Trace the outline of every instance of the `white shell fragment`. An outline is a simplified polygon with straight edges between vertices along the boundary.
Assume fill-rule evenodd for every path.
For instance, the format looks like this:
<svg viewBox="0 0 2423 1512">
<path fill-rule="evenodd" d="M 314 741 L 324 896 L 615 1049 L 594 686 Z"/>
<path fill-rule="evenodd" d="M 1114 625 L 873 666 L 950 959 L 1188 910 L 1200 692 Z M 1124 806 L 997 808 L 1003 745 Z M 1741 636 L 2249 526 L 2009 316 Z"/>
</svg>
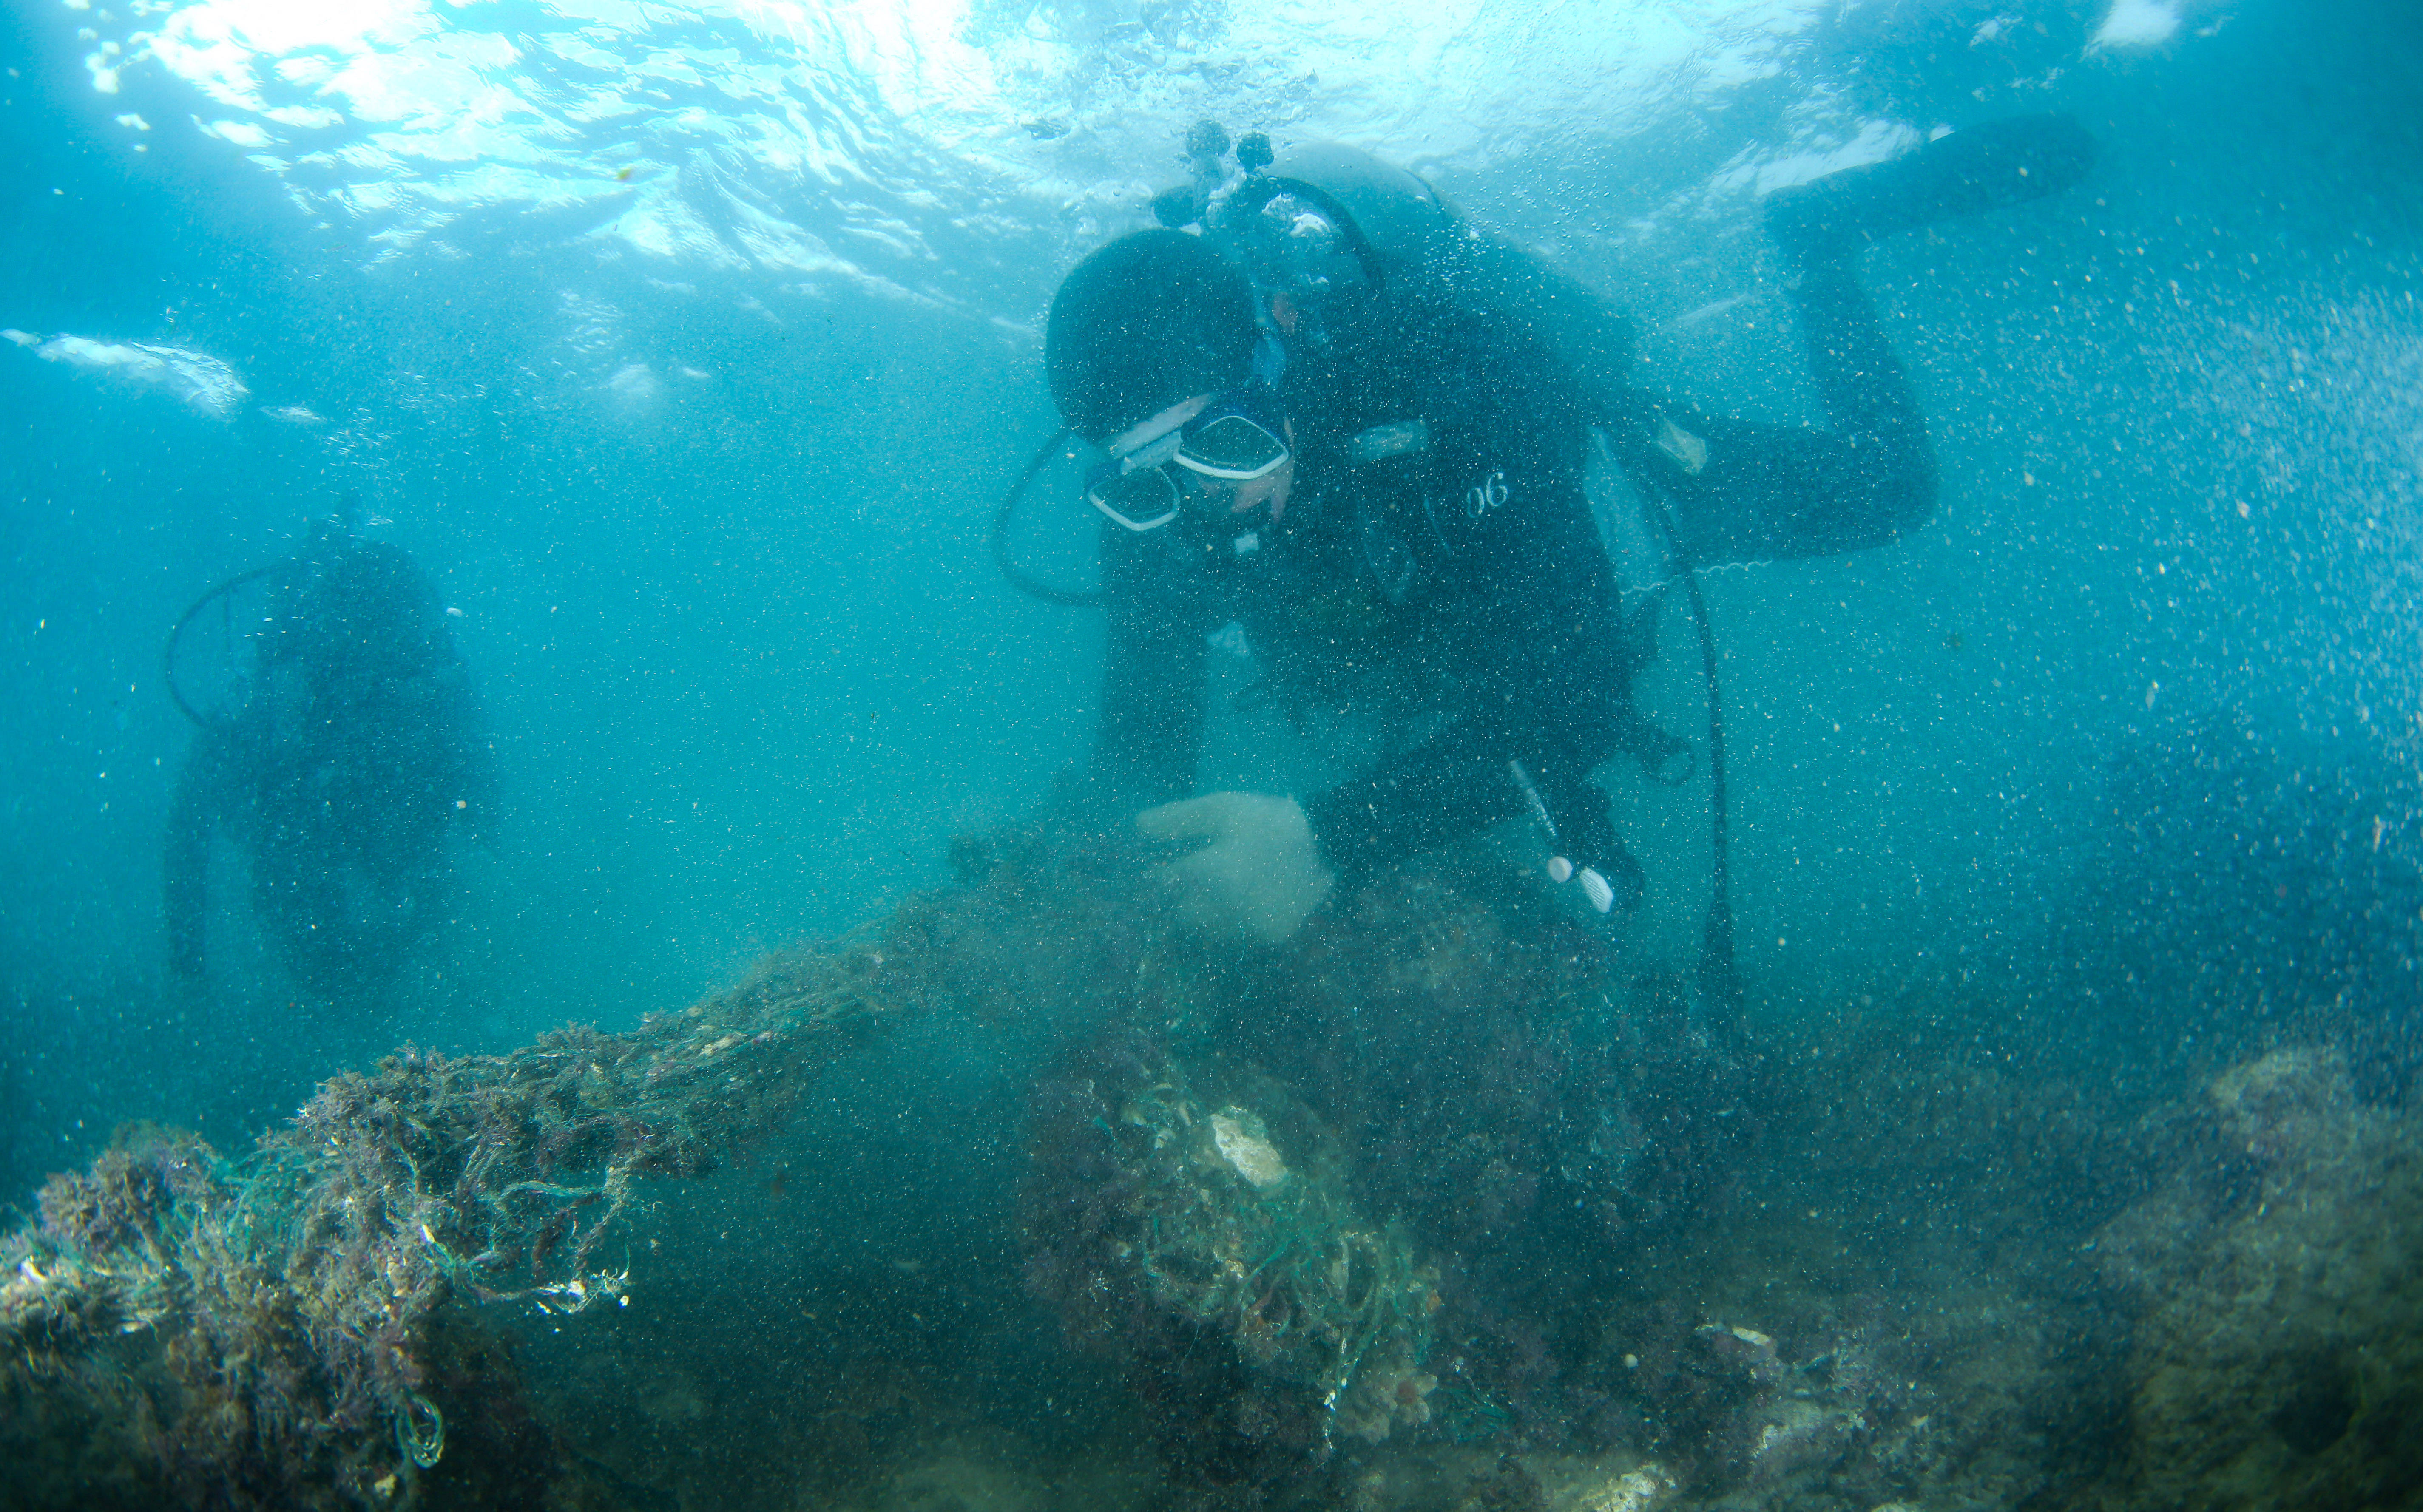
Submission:
<svg viewBox="0 0 2423 1512">
<path fill-rule="evenodd" d="M 1286 1181 L 1291 1173 L 1278 1151 L 1257 1132 L 1260 1121 L 1243 1109 L 1230 1107 L 1212 1116 L 1212 1142 L 1220 1157 L 1237 1174 L 1258 1189 L 1269 1189 Z"/>
<path fill-rule="evenodd" d="M 1576 1504 L 1586 1512 L 1648 1512 L 1663 1504 L 1673 1488 L 1671 1480 L 1659 1465 L 1650 1464 L 1633 1470 L 1605 1483 L 1583 1490 Z"/>
</svg>

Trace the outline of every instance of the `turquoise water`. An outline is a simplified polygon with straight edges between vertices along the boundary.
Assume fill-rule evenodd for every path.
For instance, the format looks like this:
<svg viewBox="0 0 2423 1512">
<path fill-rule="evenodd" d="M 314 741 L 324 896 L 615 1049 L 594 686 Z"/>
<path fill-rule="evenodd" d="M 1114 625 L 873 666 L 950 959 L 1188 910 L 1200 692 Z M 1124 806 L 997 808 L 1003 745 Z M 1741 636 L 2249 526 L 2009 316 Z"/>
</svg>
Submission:
<svg viewBox="0 0 2423 1512">
<path fill-rule="evenodd" d="M 1861 264 L 1929 417 L 1945 484 L 1931 524 L 1884 550 L 1706 574 L 1730 723 L 1738 937 L 1756 1024 L 1814 1038 L 1903 1012 L 1908 1033 L 2155 1099 L 2284 1042 L 2342 1047 L 2367 1095 L 2398 1103 L 2415 1076 L 2423 832 L 2423 24 L 2411 5 L 2162 0 L 1405 7 L 1341 18 L 1323 6 L 1230 4 L 285 5 L 269 0 L 27 3 L 0 24 L 0 324 L 27 339 L 0 348 L 0 794 L 10 864 L 0 875 L 0 1205 L 94 1155 L 120 1122 L 150 1118 L 239 1149 L 330 1074 L 404 1042 L 500 1052 L 570 1018 L 616 1029 L 737 981 L 768 948 L 842 932 L 948 878 L 951 839 L 1033 814 L 1089 749 L 1101 636 L 1095 617 L 1022 599 L 994 574 L 986 535 L 999 496 L 1056 425 L 1041 383 L 1040 321 L 1060 275 L 1184 175 L 1180 138 L 1197 118 L 1379 151 L 1638 314 L 1649 380 L 1714 411 L 1813 417 L 1757 197 L 2005 112 L 2070 110 L 2105 144 L 2088 184 L 2060 199 L 1886 243 Z M 431 575 L 483 705 L 499 787 L 491 832 L 456 855 L 447 921 L 375 1001 L 315 1001 L 227 904 L 207 1000 L 176 1000 L 162 972 L 160 836 L 189 731 L 162 685 L 166 631 L 213 584 L 286 556 L 343 496 Z M 996 1228 L 1017 1172 L 997 1140 L 1043 1047 L 964 1024 L 833 1090 L 832 1126 L 911 1173 L 856 1229 L 924 1236 L 961 1200 Z M 1607 780 L 1651 889 L 1621 949 L 1679 969 L 1696 951 L 1708 867 L 1706 791 L 1649 787 L 1623 770 Z M 1280 786 L 1309 764 L 1286 730 L 1240 713 L 1215 729 L 1207 780 Z M 1700 738 L 1701 680 L 1679 602 L 1641 696 L 1665 726 Z M 1031 507 L 1018 545 L 1055 575 L 1085 578 L 1088 523 L 1064 491 Z M 959 1108 L 999 1158 L 968 1197 L 953 1160 L 975 1138 L 911 1109 Z M 174 350 L 167 372 L 69 356 L 57 338 Z M 855 1212 L 865 1184 L 834 1176 L 827 1210 Z"/>
</svg>

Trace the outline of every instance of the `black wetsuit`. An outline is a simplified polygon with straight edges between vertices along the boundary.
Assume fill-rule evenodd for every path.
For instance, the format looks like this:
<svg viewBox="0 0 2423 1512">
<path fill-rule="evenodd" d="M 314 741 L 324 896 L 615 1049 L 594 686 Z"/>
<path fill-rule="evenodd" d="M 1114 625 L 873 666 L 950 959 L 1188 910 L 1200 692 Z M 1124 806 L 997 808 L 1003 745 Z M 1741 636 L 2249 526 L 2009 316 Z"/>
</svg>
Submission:
<svg viewBox="0 0 2423 1512">
<path fill-rule="evenodd" d="M 304 989 L 323 998 L 380 984 L 438 921 L 451 894 L 448 836 L 456 827 L 483 823 L 492 804 L 492 763 L 467 669 L 454 647 L 433 586 L 406 554 L 392 545 L 329 537 L 284 567 L 258 638 L 250 700 L 234 716 L 199 731 L 172 792 L 166 843 L 166 917 L 171 977 L 189 989 L 203 979 L 210 836 L 223 832 L 247 861 L 255 917 Z"/>
<path fill-rule="evenodd" d="M 1601 423 L 1634 486 L 1661 496 L 1694 563 L 1816 556 L 1884 543 L 1931 513 L 1937 482 L 1925 430 L 1872 308 L 1845 264 L 1819 263 L 1797 291 L 1804 343 L 1831 429 L 1789 428 L 1705 416 L 1635 387 L 1594 392 L 1519 323 L 1403 291 L 1324 352 L 1291 351 L 1282 385 L 1298 452 L 1296 481 L 1283 525 L 1241 557 L 1225 532 L 1180 527 L 1143 535 L 1106 526 L 1101 552 L 1109 636 L 1096 776 L 1122 806 L 1164 802 L 1191 793 L 1201 743 L 1208 633 L 1233 620 L 1294 707 L 1384 700 L 1404 738 L 1368 770 L 1305 803 L 1322 854 L 1348 883 L 1524 809 L 1510 760 L 1527 768 L 1577 862 L 1602 865 L 1620 853 L 1606 797 L 1588 774 L 1639 737 L 1629 685 L 1641 651 L 1627 639 L 1613 575 L 1584 488 L 1589 424 Z M 1410 434 L 1418 419 L 1428 446 L 1365 462 Z"/>
</svg>

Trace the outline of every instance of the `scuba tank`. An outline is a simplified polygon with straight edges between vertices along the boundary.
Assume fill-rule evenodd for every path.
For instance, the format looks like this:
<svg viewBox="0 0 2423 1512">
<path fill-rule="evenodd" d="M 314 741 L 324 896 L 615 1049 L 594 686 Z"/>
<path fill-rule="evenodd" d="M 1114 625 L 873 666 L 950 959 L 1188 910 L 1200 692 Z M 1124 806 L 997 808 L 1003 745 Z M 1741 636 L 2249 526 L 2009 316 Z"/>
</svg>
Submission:
<svg viewBox="0 0 2423 1512">
<path fill-rule="evenodd" d="M 1314 141 L 1275 154 L 1264 133 L 1249 133 L 1235 146 L 1241 175 L 1215 187 L 1208 183 L 1200 155 L 1196 181 L 1156 197 L 1152 208 L 1163 224 L 1179 229 L 1196 225 L 1243 264 L 1264 291 L 1285 293 L 1298 307 L 1417 290 L 1520 326 L 1547 341 L 1601 412 L 1608 412 L 1626 385 L 1637 341 L 1634 323 L 1585 285 L 1527 251 L 1473 227 L 1454 205 L 1419 176 L 1343 144 Z M 1323 231 L 1305 223 L 1306 213 L 1325 223 L 1337 246 L 1322 246 Z M 1190 138 L 1190 147 L 1209 146 L 1208 121 Z"/>
</svg>

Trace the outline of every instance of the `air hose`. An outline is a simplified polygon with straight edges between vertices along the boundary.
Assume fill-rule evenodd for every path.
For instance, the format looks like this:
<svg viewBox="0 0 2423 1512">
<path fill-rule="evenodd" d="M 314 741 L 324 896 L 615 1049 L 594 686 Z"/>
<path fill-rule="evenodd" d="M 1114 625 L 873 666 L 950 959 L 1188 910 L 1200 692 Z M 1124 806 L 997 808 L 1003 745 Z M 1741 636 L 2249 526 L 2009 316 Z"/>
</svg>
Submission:
<svg viewBox="0 0 2423 1512">
<path fill-rule="evenodd" d="M 1700 586 L 1698 565 L 1684 546 L 1673 516 L 1671 497 L 1643 453 L 1645 442 L 1618 414 L 1596 421 L 1622 470 L 1632 482 L 1666 545 L 1672 570 L 1682 580 L 1690 607 L 1701 652 L 1707 711 L 1710 786 L 1711 886 L 1697 976 L 1703 1000 L 1716 1012 L 1723 1037 L 1734 1038 L 1738 1028 L 1743 990 L 1736 967 L 1729 868 L 1730 831 L 1729 804 L 1718 660 L 1713 626 Z"/>
<path fill-rule="evenodd" d="M 163 658 L 164 683 L 176 708 L 198 726 L 206 729 L 223 729 L 229 721 L 206 716 L 185 699 L 176 681 L 176 654 L 182 635 L 198 614 L 214 601 L 225 602 L 231 591 L 272 572 L 278 564 L 273 564 L 240 573 L 216 584 L 192 602 L 177 620 L 165 644 Z"/>
<path fill-rule="evenodd" d="M 1661 498 L 1654 512 L 1687 595 L 1702 654 L 1708 724 L 1711 818 L 1711 891 L 1704 922 L 1699 977 L 1704 998 L 1722 1012 L 1728 1035 L 1737 1024 L 1743 988 L 1736 969 L 1729 878 L 1729 810 L 1717 654 L 1711 622 L 1699 584 L 1696 566 L 1684 551 L 1667 503 Z"/>
<path fill-rule="evenodd" d="M 990 552 L 997 567 L 1010 585 L 1038 600 L 1067 607 L 1100 607 L 1103 597 L 1100 592 L 1059 589 L 1029 575 L 1013 560 L 1008 544 L 1008 529 L 1016 511 L 1037 476 L 1053 461 L 1058 449 L 1072 433 L 1065 427 L 1046 442 L 1033 456 L 1005 496 L 994 515 L 990 534 Z"/>
</svg>

